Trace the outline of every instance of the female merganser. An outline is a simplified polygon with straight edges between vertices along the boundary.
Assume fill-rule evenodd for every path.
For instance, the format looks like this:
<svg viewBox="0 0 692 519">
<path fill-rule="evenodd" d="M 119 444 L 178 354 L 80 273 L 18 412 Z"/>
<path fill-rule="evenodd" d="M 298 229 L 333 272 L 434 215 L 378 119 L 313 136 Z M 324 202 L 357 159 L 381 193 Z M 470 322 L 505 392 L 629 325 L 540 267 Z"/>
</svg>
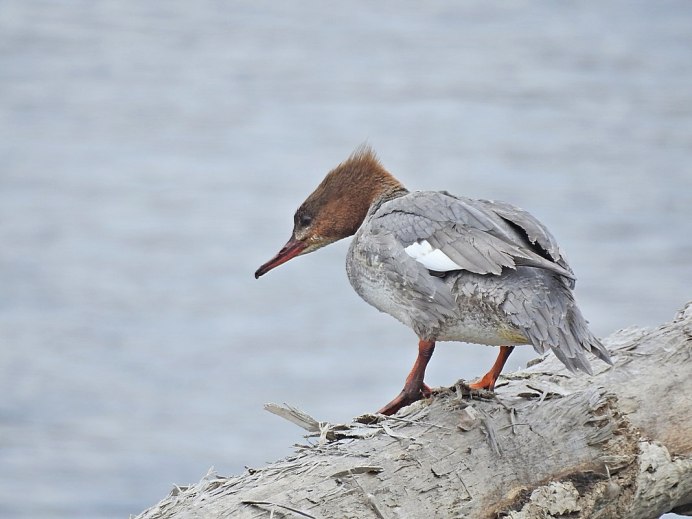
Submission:
<svg viewBox="0 0 692 519">
<path fill-rule="evenodd" d="M 384 168 L 370 147 L 362 147 L 329 173 L 317 188 L 295 212 L 293 235 L 278 254 L 255 272 L 256 278 L 289 260 L 355 234 L 347 255 L 346 269 L 351 285 L 364 300 L 379 310 L 391 315 L 414 330 L 419 338 L 418 356 L 400 394 L 378 412 L 388 415 L 432 393 L 424 381 L 424 373 L 437 341 L 460 341 L 501 346 L 499 355 L 489 372 L 470 387 L 491 390 L 515 344 L 531 344 L 540 355 L 551 349 L 570 371 L 592 372 L 584 351 L 590 351 L 607 363 L 612 364 L 607 350 L 590 331 L 573 297 L 575 278 L 551 233 L 532 215 L 507 203 L 458 197 L 445 192 L 410 192 Z"/>
</svg>

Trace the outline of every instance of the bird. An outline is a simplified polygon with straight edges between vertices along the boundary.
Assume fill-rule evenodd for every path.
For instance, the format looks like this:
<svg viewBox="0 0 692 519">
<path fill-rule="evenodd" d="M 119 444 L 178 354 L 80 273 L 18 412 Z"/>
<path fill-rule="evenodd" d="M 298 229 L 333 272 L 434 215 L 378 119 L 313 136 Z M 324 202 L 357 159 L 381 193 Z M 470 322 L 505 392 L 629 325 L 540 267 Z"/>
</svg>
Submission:
<svg viewBox="0 0 692 519">
<path fill-rule="evenodd" d="M 291 237 L 276 255 L 257 269 L 255 279 L 298 256 L 310 253 L 344 238 L 353 236 L 346 258 L 346 272 L 352 287 L 363 300 L 412 329 L 418 337 L 418 355 L 400 393 L 377 413 L 391 415 L 414 402 L 431 396 L 432 391 L 424 382 L 425 371 L 438 341 L 453 341 L 499 346 L 499 353 L 491 369 L 469 387 L 492 391 L 508 358 L 517 345 L 531 345 L 541 355 L 551 350 L 570 371 L 592 373 L 587 352 L 612 365 L 608 350 L 590 330 L 574 299 L 575 275 L 554 237 L 542 223 L 528 212 L 505 202 L 455 196 L 446 191 L 410 191 L 385 168 L 371 147 L 364 144 L 330 172 L 295 212 Z"/>
</svg>

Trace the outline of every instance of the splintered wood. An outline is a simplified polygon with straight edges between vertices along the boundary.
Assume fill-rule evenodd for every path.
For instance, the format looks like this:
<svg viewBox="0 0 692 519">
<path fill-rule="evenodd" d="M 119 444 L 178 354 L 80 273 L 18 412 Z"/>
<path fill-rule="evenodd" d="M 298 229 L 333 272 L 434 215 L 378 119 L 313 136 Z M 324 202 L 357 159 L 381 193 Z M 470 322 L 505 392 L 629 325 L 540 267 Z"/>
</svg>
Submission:
<svg viewBox="0 0 692 519">
<path fill-rule="evenodd" d="M 299 448 L 294 456 L 229 478 L 210 473 L 196 485 L 176 487 L 168 496 L 136 519 L 303 517 L 315 519 L 350 518 L 500 518 L 527 519 L 569 517 L 609 519 L 653 519 L 668 511 L 692 514 L 692 306 L 692 302 L 671 322 L 652 330 L 630 329 L 621 331 L 604 340 L 616 362 L 613 368 L 594 362 L 595 376 L 572 376 L 551 356 L 524 370 L 504 376 L 494 395 L 472 392 L 462 382 L 447 390 L 437 390 L 433 398 L 415 403 L 392 417 L 365 415 L 352 424 L 328 424 L 292 406 L 267 404 L 267 410 L 298 425 L 318 441 Z"/>
</svg>

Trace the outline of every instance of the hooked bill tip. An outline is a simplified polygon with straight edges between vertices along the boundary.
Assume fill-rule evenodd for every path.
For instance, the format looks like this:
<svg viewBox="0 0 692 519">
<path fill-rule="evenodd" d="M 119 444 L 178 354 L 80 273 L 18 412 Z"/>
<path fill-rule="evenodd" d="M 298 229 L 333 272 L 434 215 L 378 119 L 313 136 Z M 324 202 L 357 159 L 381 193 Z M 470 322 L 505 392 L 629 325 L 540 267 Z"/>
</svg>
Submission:
<svg viewBox="0 0 692 519">
<path fill-rule="evenodd" d="M 256 280 L 260 277 L 276 267 L 297 256 L 303 253 L 306 248 L 306 243 L 291 238 L 281 250 L 270 260 L 258 268 L 254 275 Z"/>
</svg>

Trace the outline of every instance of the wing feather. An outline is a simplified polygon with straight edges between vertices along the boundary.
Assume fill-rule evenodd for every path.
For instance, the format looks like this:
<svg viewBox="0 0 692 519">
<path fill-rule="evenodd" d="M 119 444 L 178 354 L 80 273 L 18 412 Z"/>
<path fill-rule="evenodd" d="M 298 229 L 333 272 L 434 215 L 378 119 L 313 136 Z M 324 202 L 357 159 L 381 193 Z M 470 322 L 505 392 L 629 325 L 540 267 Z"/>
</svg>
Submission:
<svg viewBox="0 0 692 519">
<path fill-rule="evenodd" d="M 553 237 L 542 224 L 527 212 L 507 204 L 452 196 L 444 192 L 416 192 L 390 201 L 383 205 L 377 213 L 373 224 L 378 230 L 395 236 L 405 249 L 408 255 L 430 270 L 442 271 L 465 270 L 472 273 L 500 275 L 504 268 L 515 268 L 519 265 L 531 266 L 553 271 L 570 280 L 574 279 L 573 273 L 563 258 Z"/>
</svg>

